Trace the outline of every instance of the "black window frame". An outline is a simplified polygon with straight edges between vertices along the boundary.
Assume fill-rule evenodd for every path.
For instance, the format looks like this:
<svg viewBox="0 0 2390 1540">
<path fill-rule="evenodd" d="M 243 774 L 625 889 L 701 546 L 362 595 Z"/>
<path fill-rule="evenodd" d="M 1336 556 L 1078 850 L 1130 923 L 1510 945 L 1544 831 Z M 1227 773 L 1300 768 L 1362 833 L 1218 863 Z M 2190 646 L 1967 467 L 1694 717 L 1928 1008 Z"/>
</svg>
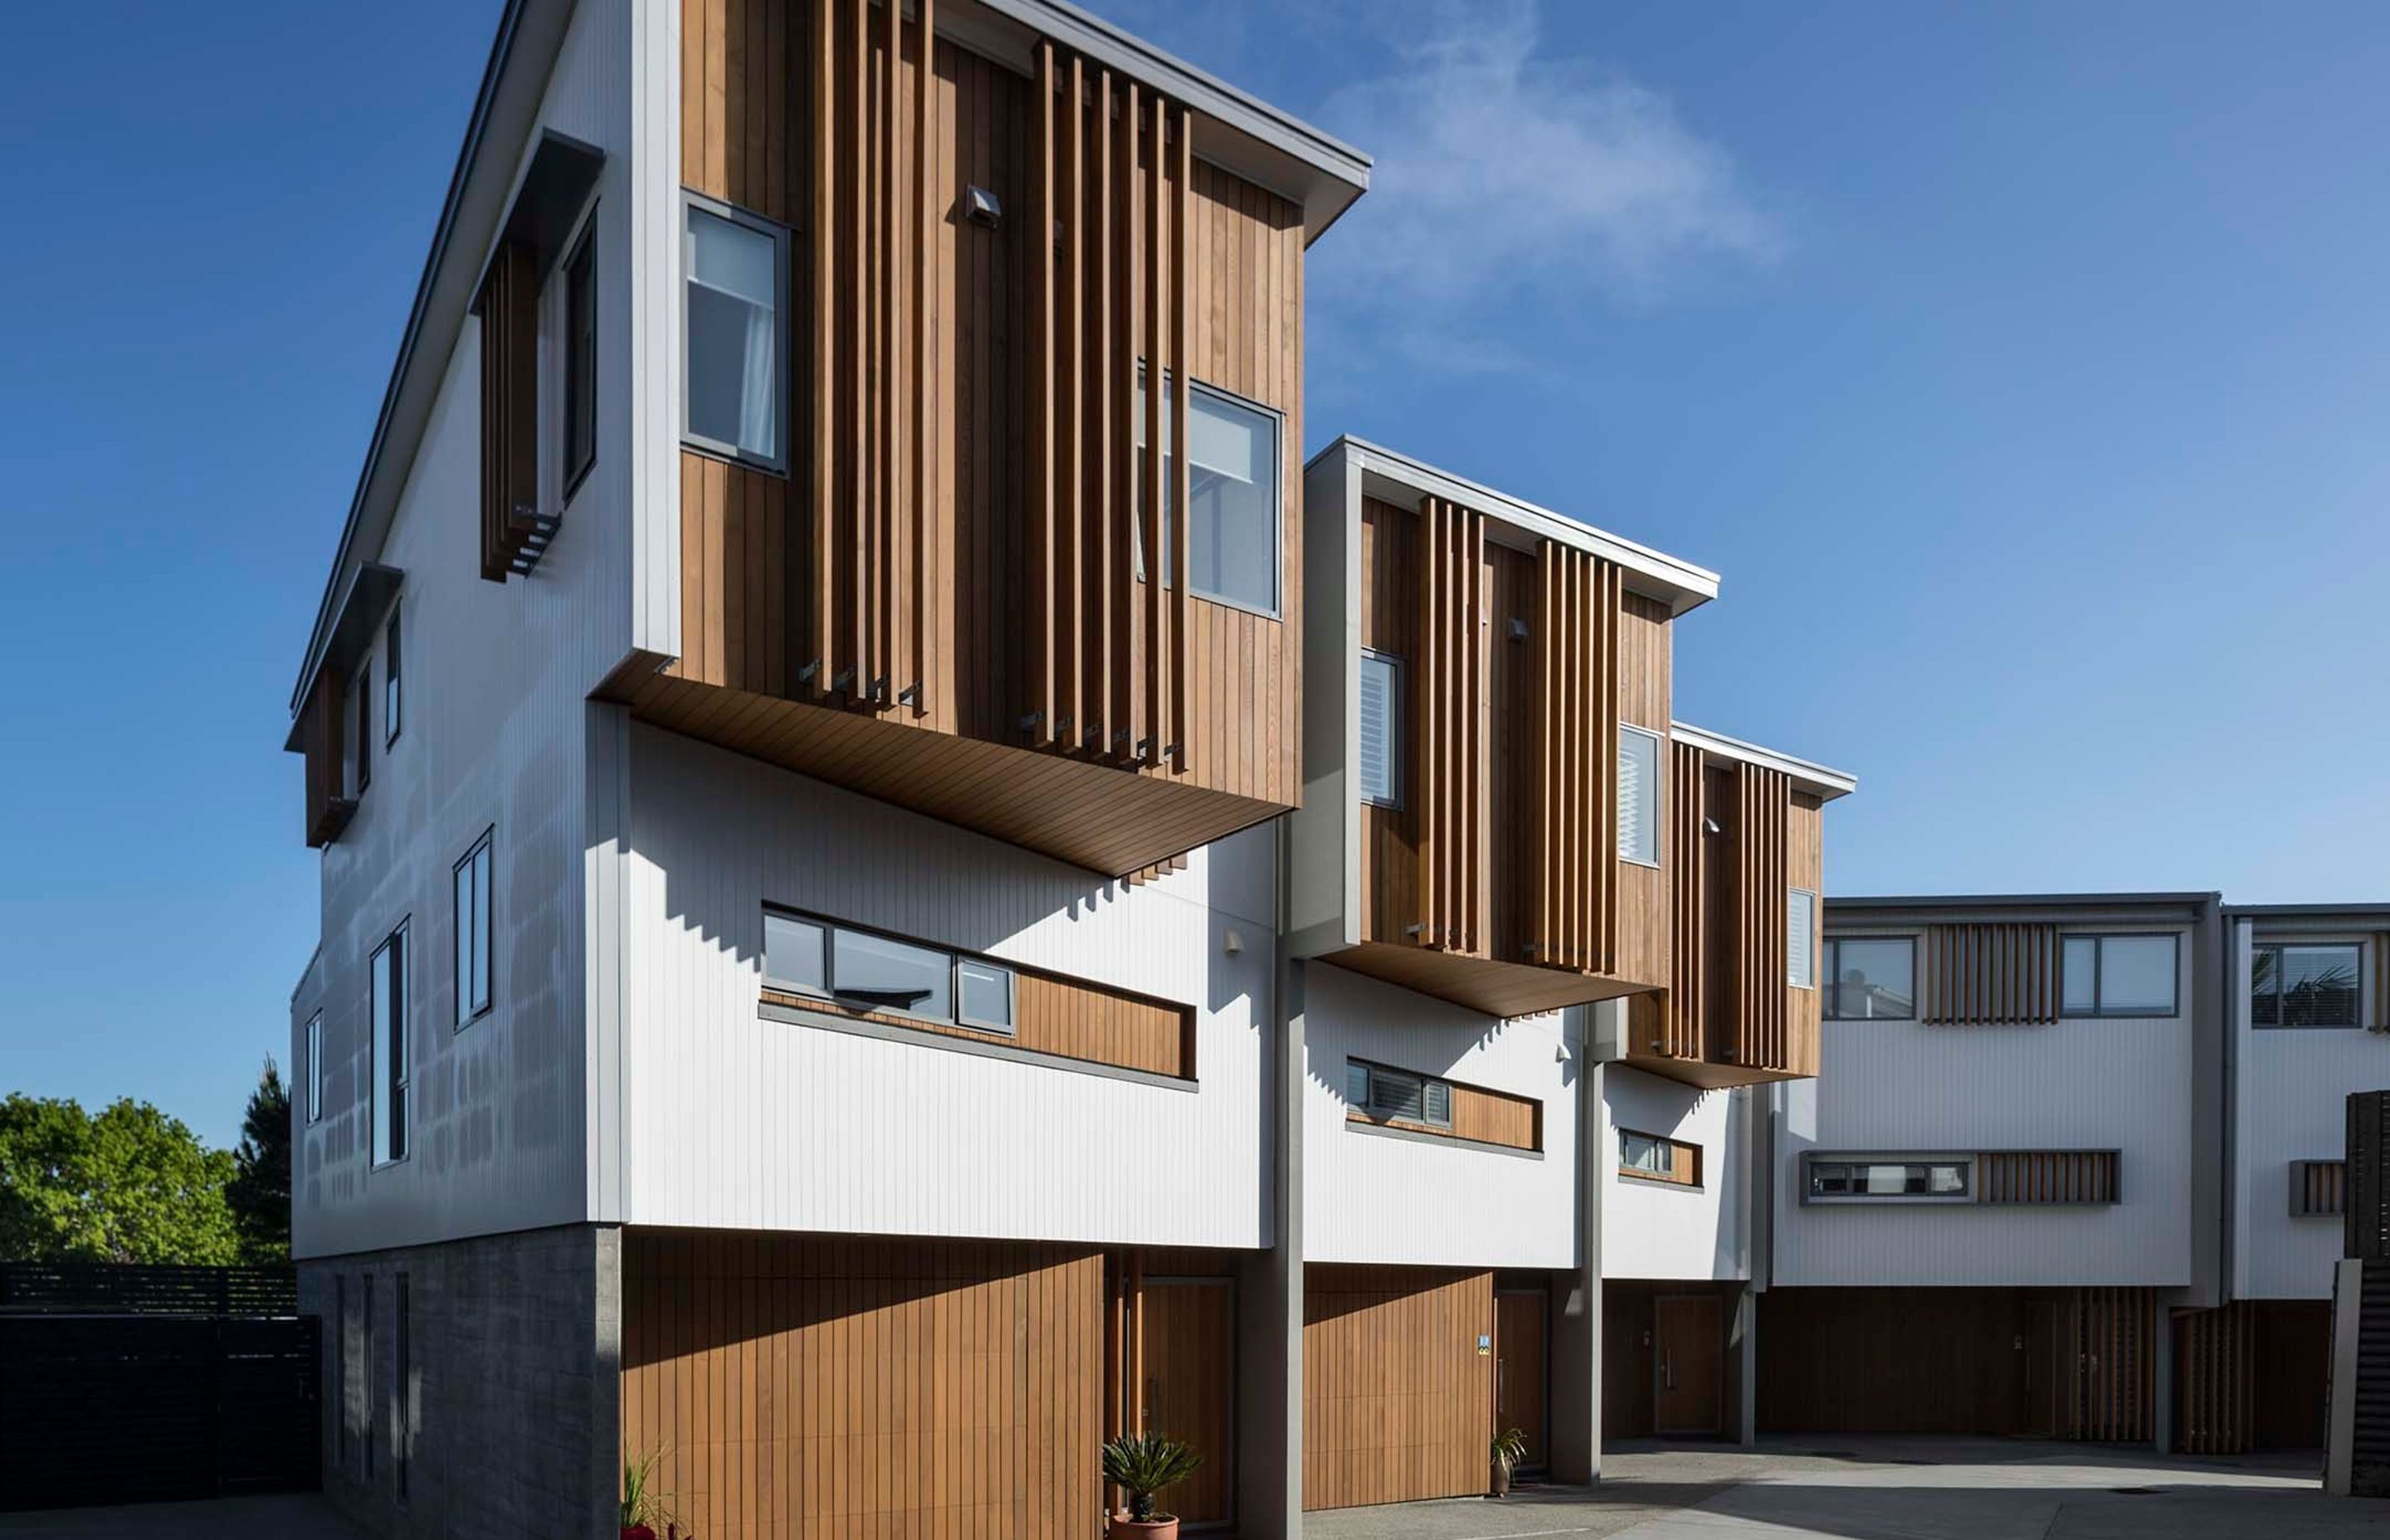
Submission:
<svg viewBox="0 0 2390 1540">
<path fill-rule="evenodd" d="M 595 464 L 597 449 L 597 390 L 598 302 L 595 283 L 596 217 L 593 207 L 578 240 L 559 268 L 563 285 L 560 398 L 562 409 L 560 460 L 563 474 L 561 501 L 569 503 Z"/>
<path fill-rule="evenodd" d="M 2061 931 L 2058 947 L 2060 1015 L 2062 1020 L 2160 1020 L 2181 1015 L 2181 935 L 2175 931 Z M 2165 940 L 2170 943 L 2169 998 L 2165 1009 L 2107 1007 L 2104 996 L 2104 952 L 2109 941 Z M 2066 958 L 2070 942 L 2088 941 L 2094 943 L 2093 1006 L 2088 1009 L 2072 1008 L 2067 1005 Z"/>
<path fill-rule="evenodd" d="M 471 958 L 460 946 L 451 943 L 452 997 L 455 1006 L 453 1030 L 461 1032 L 494 1011 L 495 996 L 494 825 L 485 828 L 467 853 L 452 865 L 452 942 L 465 937 L 468 921 L 457 906 L 458 877 L 471 878 L 471 866 L 479 861 L 487 870 L 480 879 L 478 912 L 470 918 L 471 943 L 479 950 L 483 994 L 475 1000 L 471 995 Z"/>
<path fill-rule="evenodd" d="M 368 1046 L 375 1059 L 379 1059 L 380 1002 L 384 954 L 393 956 L 389 969 L 391 987 L 389 1064 L 372 1064 L 372 1117 L 367 1132 L 370 1152 L 369 1172 L 405 1163 L 412 1155 L 411 1124 L 411 919 L 402 919 L 371 952 L 368 968 L 368 1030 L 377 1039 Z M 380 1124 L 380 1103 L 387 1097 L 392 1114 L 387 1130 Z"/>
<path fill-rule="evenodd" d="M 1443 1077 L 1348 1056 L 1346 1087 L 1347 1106 L 1371 1122 L 1407 1124 L 1447 1132 L 1455 1127 L 1452 1115 L 1454 1083 Z M 1416 1116 L 1381 1110 L 1375 1090 L 1380 1075 L 1417 1084 L 1419 1112 Z M 1369 1091 L 1364 1101 L 1356 1107 L 1351 1100 L 1352 1078 L 1356 1071 L 1367 1077 Z M 1432 1086 L 1441 1086 L 1444 1093 L 1444 1114 L 1440 1119 L 1431 1114 L 1429 1091 Z"/>
<path fill-rule="evenodd" d="M 1973 1153 L 1847 1152 L 1821 1152 L 1803 1157 L 1800 1201 L 1804 1204 L 1903 1204 L 1939 1205 L 1977 1203 L 1977 1158 Z M 1901 1166 L 1925 1172 L 1930 1185 L 1930 1173 L 1936 1167 L 1954 1167 L 1960 1174 L 1960 1185 L 1956 1191 L 1868 1192 L 1846 1186 L 1844 1190 L 1830 1192 L 1819 1191 L 1820 1173 L 1833 1168 L 1843 1171 L 1846 1185 L 1857 1170 L 1882 1166 Z"/>
<path fill-rule="evenodd" d="M 353 701 L 351 729 L 353 739 L 353 751 L 349 766 L 351 780 L 347 789 L 351 800 L 361 801 L 371 782 L 372 762 L 372 719 L 371 699 L 373 667 L 371 652 L 369 648 L 352 678 Z"/>
<path fill-rule="evenodd" d="M 383 745 L 386 751 L 398 740 L 403 725 L 403 688 L 401 609 L 393 605 L 383 628 L 384 661 L 383 702 L 384 708 Z"/>
<path fill-rule="evenodd" d="M 1820 975 L 1826 996 L 1821 1001 L 1821 1020 L 1829 1021 L 1915 1021 L 1920 1020 L 1918 1013 L 1917 963 L 1918 935 L 1913 933 L 1895 935 L 1824 935 L 1820 942 L 1821 963 Z M 1840 1015 L 1843 983 L 1840 962 L 1841 947 L 1846 942 L 1863 943 L 1899 943 L 1908 949 L 1910 982 L 1907 1015 Z"/>
<path fill-rule="evenodd" d="M 1021 969 L 1011 962 L 809 912 L 767 904 L 764 910 L 767 939 L 759 960 L 763 987 L 788 995 L 827 1001 L 846 1008 L 1009 1039 L 1018 1038 Z M 937 954 L 945 959 L 948 978 L 948 1011 L 944 1014 L 932 1014 L 853 992 L 840 992 L 837 980 L 836 940 L 841 931 Z M 769 925 L 774 918 L 815 927 L 821 932 L 823 985 L 818 987 L 774 976 L 770 970 Z M 965 1014 L 962 968 L 968 964 L 1004 973 L 1011 1020 L 1001 1024 Z"/>
<path fill-rule="evenodd" d="M 308 1063 L 304 1123 L 312 1125 L 321 1122 L 324 1076 L 322 1064 L 323 1046 L 323 1011 L 319 1008 L 312 1013 L 305 1029 L 305 1041 Z"/>
<path fill-rule="evenodd" d="M 2302 940 L 2285 939 L 2252 942 L 2249 992 L 2243 997 L 2252 1031 L 2343 1031 L 2362 1029 L 2365 1024 L 2365 943 L 2351 939 Z M 2353 954 L 2350 1020 L 2341 1022 L 2305 1021 L 2293 1023 L 2282 1020 L 2284 997 L 2279 955 L 2290 949 L 2315 950 L 2345 950 Z M 2256 1009 L 2256 957 L 2263 952 L 2276 955 L 2272 998 L 2274 1020 L 2259 1020 Z"/>
</svg>

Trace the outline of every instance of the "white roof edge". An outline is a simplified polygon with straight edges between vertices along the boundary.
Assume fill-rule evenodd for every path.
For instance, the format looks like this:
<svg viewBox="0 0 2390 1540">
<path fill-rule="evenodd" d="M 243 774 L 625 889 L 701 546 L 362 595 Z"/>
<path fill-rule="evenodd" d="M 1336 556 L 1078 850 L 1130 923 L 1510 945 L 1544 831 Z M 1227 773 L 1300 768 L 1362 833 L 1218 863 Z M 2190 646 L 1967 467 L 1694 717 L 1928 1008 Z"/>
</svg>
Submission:
<svg viewBox="0 0 2390 1540">
<path fill-rule="evenodd" d="M 1668 603 L 1673 617 L 1717 597 L 1721 578 L 1715 572 L 1565 516 L 1526 502 L 1353 435 L 1342 435 L 1312 457 L 1312 464 L 1341 453 L 1366 473 L 1373 472 L 1420 492 L 1459 503 L 1536 534 L 1608 559 L 1626 571 L 1630 589 Z"/>
<path fill-rule="evenodd" d="M 980 4 L 1093 59 L 1151 83 L 1207 116 L 1297 161 L 1336 186 L 1302 189 L 1306 206 L 1316 200 L 1325 203 L 1316 223 L 1306 217 L 1306 244 L 1315 238 L 1368 188 L 1372 160 L 1366 153 L 1228 83 L 1066 0 L 979 0 Z"/>
<path fill-rule="evenodd" d="M 1786 774 L 1802 789 L 1829 801 L 1852 793 L 1858 784 L 1855 776 L 1678 721 L 1671 721 L 1671 735 L 1675 741 L 1690 744 L 1712 753 Z"/>
</svg>

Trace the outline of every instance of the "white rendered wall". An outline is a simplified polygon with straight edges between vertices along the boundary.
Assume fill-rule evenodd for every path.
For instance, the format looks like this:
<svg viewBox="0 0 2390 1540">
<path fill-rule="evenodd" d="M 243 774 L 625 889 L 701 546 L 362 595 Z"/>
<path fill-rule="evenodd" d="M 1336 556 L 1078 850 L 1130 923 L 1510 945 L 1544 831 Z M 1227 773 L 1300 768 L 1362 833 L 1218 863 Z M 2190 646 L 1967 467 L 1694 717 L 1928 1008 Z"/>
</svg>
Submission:
<svg viewBox="0 0 2390 1540">
<path fill-rule="evenodd" d="M 628 853 L 624 879 L 621 1216 L 625 1223 L 1255 1248 L 1270 1235 L 1266 1051 L 1273 1033 L 1275 837 L 1263 828 L 1191 853 L 1187 869 L 1133 888 L 674 734 L 628 728 Z M 1199 1090 L 1178 1090 L 760 1018 L 764 905 L 785 905 L 1197 1007 Z"/>
<path fill-rule="evenodd" d="M 2154 1020 L 2067 1020 L 2047 1026 L 1925 1025 L 1913 1022 L 1825 1022 L 1820 1076 L 1787 1084 L 1774 1149 L 1776 1201 L 1772 1280 L 1779 1285 L 2190 1285 L 2192 1281 L 2192 1162 L 2215 1152 L 2193 1149 L 2194 1031 L 2186 1016 Z M 2082 1208 L 1911 1203 L 1804 1205 L 1801 1158 L 1807 1150 L 1908 1152 L 2118 1149 L 2121 1202 Z M 2180 947 L 2178 1001 L 2193 1000 L 2189 936 Z"/>
<path fill-rule="evenodd" d="M 1750 1277 L 1744 1209 L 1749 1185 L 1748 1097 L 1733 1090 L 1705 1091 L 1617 1063 L 1604 1068 L 1600 1166 L 1607 1186 L 1601 1201 L 1603 1277 L 1625 1279 L 1739 1279 Z M 1617 1175 L 1617 1128 L 1694 1143 L 1702 1149 L 1703 1185 L 1697 1188 Z"/>
<path fill-rule="evenodd" d="M 379 561 L 402 569 L 403 731 L 385 751 L 379 647 L 375 653 L 371 782 L 342 837 L 322 853 L 321 960 L 313 971 L 325 1015 L 326 1106 L 320 1123 L 297 1116 L 293 1190 L 294 1251 L 302 1257 L 331 1254 L 583 1220 L 590 1212 L 583 1014 L 585 696 L 627 646 L 626 391 L 629 292 L 623 250 L 626 0 L 583 0 L 547 88 L 541 122 L 609 151 L 595 215 L 600 287 L 598 455 L 545 558 L 531 578 L 495 584 L 479 577 L 479 331 L 469 318 L 460 339 L 424 339 L 417 366 L 445 366 L 443 382 Z M 411 923 L 412 1151 L 403 1162 L 371 1169 L 367 968 L 372 952 L 403 918 Z M 494 1009 L 476 1022 L 455 1029 L 450 870 L 485 829 L 494 829 Z M 303 1084 L 305 1010 L 295 1001 L 291 1063 Z"/>
<path fill-rule="evenodd" d="M 2248 1020 L 2249 921 L 2230 927 L 2231 984 L 2226 994 L 2236 1042 L 2233 1294 L 2256 1299 L 2327 1299 L 2344 1243 L 2340 1217 L 2293 1217 L 2289 1211 L 2290 1161 L 2343 1158 L 2345 1143 L 2345 1097 L 2352 1092 L 2390 1088 L 2390 1037 L 2358 1029 L 2252 1029 Z M 2369 981 L 2358 1020 L 2380 1020 L 2381 1006 L 2371 998 L 2372 959 L 2365 956 L 2359 977 Z M 2267 940 L 2357 940 L 2325 931 Z"/>
<path fill-rule="evenodd" d="M 1304 1121 L 1304 1248 L 1305 1261 L 1536 1268 L 1572 1267 L 1577 1255 L 1576 1187 L 1579 1078 L 1587 1065 L 1580 1010 L 1503 1021 L 1322 963 L 1306 964 L 1304 1023 L 1308 1067 Z M 1346 1123 L 1345 1071 L 1350 1057 L 1541 1099 L 1545 1148 L 1541 1158 L 1429 1136 L 1402 1138 Z M 1569 1058 L 1559 1057 L 1565 1033 Z"/>
</svg>

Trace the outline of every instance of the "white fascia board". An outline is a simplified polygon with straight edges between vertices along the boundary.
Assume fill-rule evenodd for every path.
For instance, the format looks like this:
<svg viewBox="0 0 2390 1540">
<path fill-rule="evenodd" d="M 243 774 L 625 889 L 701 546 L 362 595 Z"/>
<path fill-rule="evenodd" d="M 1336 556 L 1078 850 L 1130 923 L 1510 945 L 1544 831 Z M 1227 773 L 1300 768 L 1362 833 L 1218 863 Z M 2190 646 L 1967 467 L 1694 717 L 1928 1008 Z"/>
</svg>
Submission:
<svg viewBox="0 0 2390 1540">
<path fill-rule="evenodd" d="M 1829 801 L 1852 793 L 1858 784 L 1855 776 L 1767 748 L 1715 733 L 1680 721 L 1671 721 L 1671 735 L 1675 741 L 1698 747 L 1710 754 L 1787 774 L 1798 789 Z"/>
<path fill-rule="evenodd" d="M 976 0 L 977 4 L 1090 59 L 1152 85 L 1199 113 L 1195 151 L 1203 158 L 1297 201 L 1304 210 L 1304 244 L 1309 245 L 1368 188 L 1372 160 L 1363 152 L 1063 0 Z"/>
<path fill-rule="evenodd" d="M 1531 537 L 1548 539 L 1606 559 L 1622 568 L 1627 589 L 1668 605 L 1672 619 L 1716 597 L 1720 581 L 1716 573 L 1368 442 L 1348 435 L 1341 437 L 1314 456 L 1314 464 L 1330 456 L 1344 456 L 1361 474 L 1364 489 L 1381 501 L 1416 505 L 1420 497 L 1432 496 L 1466 506 Z"/>
</svg>

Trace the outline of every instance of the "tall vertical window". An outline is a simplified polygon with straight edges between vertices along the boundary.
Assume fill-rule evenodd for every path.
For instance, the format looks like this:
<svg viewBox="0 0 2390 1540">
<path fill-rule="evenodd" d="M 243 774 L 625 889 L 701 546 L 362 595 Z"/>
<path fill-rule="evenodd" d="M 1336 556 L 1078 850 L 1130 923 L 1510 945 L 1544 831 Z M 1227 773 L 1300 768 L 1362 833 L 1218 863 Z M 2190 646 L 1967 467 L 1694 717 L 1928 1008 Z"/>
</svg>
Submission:
<svg viewBox="0 0 2390 1540">
<path fill-rule="evenodd" d="M 491 831 L 486 831 L 472 849 L 453 869 L 453 996 L 456 1003 L 455 1025 L 461 1028 L 489 1009 L 492 1002 L 491 966 L 493 934 L 492 904 L 493 851 Z"/>
<path fill-rule="evenodd" d="M 593 219 L 565 269 L 563 387 L 563 451 L 564 494 L 568 498 L 594 460 L 596 417 L 596 295 L 594 284 L 595 223 Z"/>
<path fill-rule="evenodd" d="M 403 1500 L 408 1495 L 414 1404 L 411 1382 L 411 1332 L 410 1287 L 408 1276 L 403 1272 L 396 1276 L 393 1306 L 394 1478 L 396 1495 Z"/>
<path fill-rule="evenodd" d="M 353 678 L 349 708 L 353 726 L 343 746 L 345 792 L 353 800 L 361 797 L 370 782 L 371 702 L 371 662 L 369 657 Z"/>
<path fill-rule="evenodd" d="M 408 923 L 404 921 L 373 954 L 369 978 L 374 1082 L 374 1164 L 384 1164 L 405 1159 L 408 1150 L 410 1058 L 407 990 Z"/>
<path fill-rule="evenodd" d="M 1818 895 L 1814 892 L 1794 888 L 1788 891 L 1787 937 L 1788 950 L 1788 985 L 1806 990 L 1815 986 L 1816 971 Z"/>
<path fill-rule="evenodd" d="M 1622 725 L 1619 728 L 1616 785 L 1618 835 L 1616 851 L 1621 858 L 1655 866 L 1659 862 L 1659 784 L 1660 736 L 1647 729 Z"/>
<path fill-rule="evenodd" d="M 2178 937 L 2171 935 L 2070 935 L 2062 938 L 2061 969 L 2062 1015 L 2071 1017 L 2163 1017 L 2177 1014 Z"/>
<path fill-rule="evenodd" d="M 780 335 L 788 267 L 786 232 L 750 215 L 691 201 L 686 206 L 685 437 L 700 447 L 777 469 L 785 466 L 781 446 L 785 371 Z"/>
<path fill-rule="evenodd" d="M 1365 801 L 1383 807 L 1401 806 L 1402 662 L 1392 655 L 1364 649 L 1360 661 L 1359 741 L 1359 791 Z"/>
<path fill-rule="evenodd" d="M 1268 614 L 1279 613 L 1280 532 L 1279 420 L 1275 414 L 1197 381 L 1189 400 L 1191 594 Z M 1163 387 L 1163 582 L 1174 582 L 1176 499 L 1175 377 L 1166 377 Z M 1146 381 L 1140 371 L 1133 412 L 1139 497 L 1144 484 Z M 1137 570 L 1143 574 L 1144 558 L 1140 548 Z"/>
<path fill-rule="evenodd" d="M 385 747 L 393 742 L 400 734 L 402 715 L 401 622 L 399 610 L 394 607 L 386 623 L 384 641 L 384 729 Z"/>
<path fill-rule="evenodd" d="M 305 1032 L 306 1072 L 307 1076 L 305 1119 L 310 1123 L 319 1122 L 322 1112 L 324 1074 L 323 1062 L 323 1016 L 319 1009 L 311 1016 Z"/>
<path fill-rule="evenodd" d="M 2355 943 L 2326 944 L 2258 944 L 2251 952 L 2251 1023 L 2257 1028 L 2356 1027 L 2360 1024 L 2361 993 L 2361 947 Z"/>
<path fill-rule="evenodd" d="M 1908 937 L 1867 938 L 1829 938 L 1823 943 L 1828 989 L 1824 1001 L 1826 1020 L 1910 1020 L 1915 1018 L 1915 939 Z"/>
</svg>

